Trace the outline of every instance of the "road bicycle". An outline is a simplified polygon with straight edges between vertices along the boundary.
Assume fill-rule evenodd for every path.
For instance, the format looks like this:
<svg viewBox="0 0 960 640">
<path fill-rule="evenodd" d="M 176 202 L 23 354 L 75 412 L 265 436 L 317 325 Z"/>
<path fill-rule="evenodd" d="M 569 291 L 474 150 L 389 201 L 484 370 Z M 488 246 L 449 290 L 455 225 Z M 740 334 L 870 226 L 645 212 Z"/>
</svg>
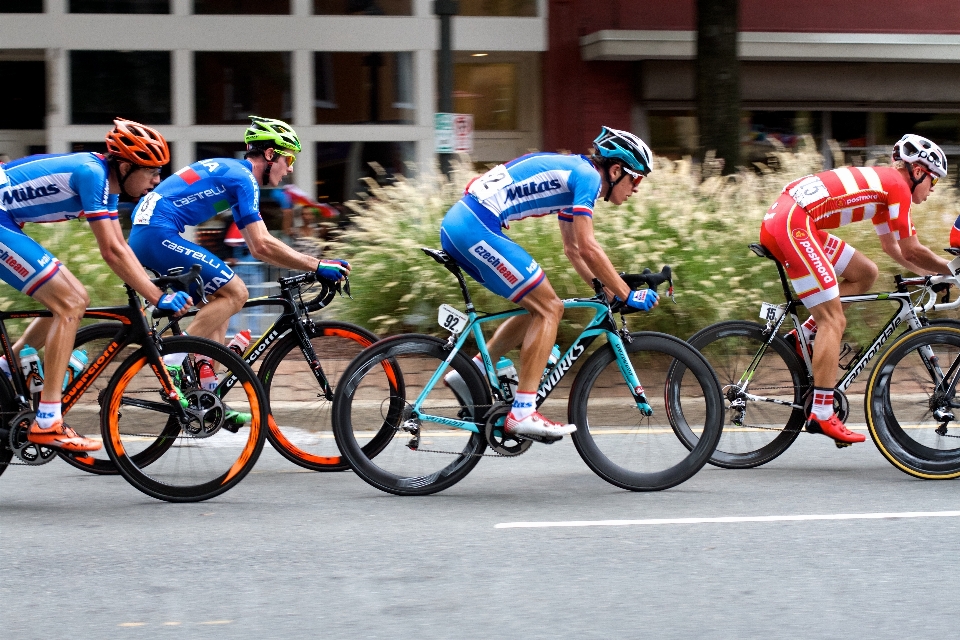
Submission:
<svg viewBox="0 0 960 640">
<path fill-rule="evenodd" d="M 337 445 L 358 476 L 379 489 L 398 495 L 426 495 L 446 489 L 462 479 L 476 466 L 488 446 L 496 457 L 515 457 L 530 449 L 533 438 L 507 435 L 502 426 L 512 403 L 511 379 L 499 377 L 487 350 L 481 325 L 526 313 L 522 308 L 479 316 L 472 302 L 461 269 L 445 252 L 424 248 L 424 252 L 457 277 L 467 313 L 442 304 L 438 320 L 451 334 L 447 340 L 427 335 L 407 334 L 385 339 L 362 351 L 344 371 L 333 402 L 333 425 Z M 538 391 L 537 404 L 540 408 L 599 335 L 607 341 L 586 358 L 574 381 L 567 406 L 567 420 L 579 427 L 571 437 L 581 457 L 598 476 L 619 487 L 639 491 L 664 490 L 687 480 L 705 464 L 719 439 L 723 416 L 718 381 L 704 358 L 680 339 L 665 334 L 627 330 L 624 306 L 610 304 L 599 281 L 595 281 L 596 297 L 564 300 L 565 309 L 590 309 L 594 317 L 557 362 L 545 372 Z M 634 288 L 645 282 L 651 288 L 670 279 L 669 267 L 662 273 L 624 277 Z M 461 351 L 469 337 L 473 338 L 483 359 L 484 373 Z M 678 429 L 698 434 L 698 442 L 688 447 L 675 434 Z M 451 370 L 459 374 L 463 385 L 449 386 L 442 381 Z M 374 458 L 365 454 L 365 446 L 380 451 Z M 664 383 L 672 369 L 675 383 Z M 620 311 L 621 327 L 613 316 Z"/>
<path fill-rule="evenodd" d="M 190 336 L 161 338 L 147 319 L 139 296 L 127 286 L 127 306 L 88 309 L 84 317 L 113 321 L 85 332 L 112 330 L 112 337 L 103 340 L 101 349 L 90 352 L 90 365 L 64 389 L 62 413 L 77 431 L 88 436 L 93 433 L 91 416 L 96 416 L 109 464 L 141 492 L 166 501 L 183 502 L 206 500 L 227 491 L 243 479 L 256 462 L 263 445 L 269 407 L 263 386 L 243 360 L 221 344 Z M 35 398 L 31 396 L 17 354 L 13 354 L 4 320 L 52 316 L 49 311 L 11 311 L 0 313 L 0 346 L 11 364 L 11 380 L 0 375 L 0 473 L 12 464 L 40 465 L 59 455 L 81 469 L 105 465 L 92 455 L 67 453 L 28 442 L 26 432 L 35 417 Z M 202 388 L 196 372 L 197 356 L 206 357 L 222 378 L 234 376 L 239 383 L 227 388 L 224 384 L 212 391 Z M 185 274 L 153 280 L 162 290 L 170 286 L 182 290 L 199 277 L 199 267 Z M 171 377 L 161 358 L 182 353 L 182 371 L 176 380 Z M 227 423 L 228 408 L 250 415 L 250 420 L 242 426 Z M 90 395 L 91 386 L 109 369 L 112 373 L 107 385 Z M 71 411 L 87 395 L 79 421 L 73 421 Z M 155 324 L 162 314 L 154 311 Z M 96 405 L 88 398 L 95 395 Z"/>
<path fill-rule="evenodd" d="M 765 464 L 783 453 L 799 435 L 810 412 L 813 380 L 810 342 L 804 337 L 797 311 L 801 303 L 791 292 L 783 265 L 761 244 L 749 245 L 756 255 L 775 261 L 786 301 L 778 305 L 763 302 L 760 313 L 766 324 L 744 321 L 725 321 L 710 326 L 694 334 L 688 341 L 710 361 L 720 380 L 726 405 L 726 421 L 720 442 L 709 462 L 724 468 L 750 468 Z M 960 464 L 960 442 L 937 434 L 936 430 L 944 421 L 928 424 L 938 410 L 930 407 L 937 386 L 945 377 L 939 363 L 954 362 L 951 321 L 926 321 L 925 312 L 956 308 L 960 302 L 936 304 L 937 288 L 957 280 L 948 276 L 904 278 L 897 275 L 896 291 L 840 297 L 842 303 L 896 302 L 898 307 L 871 342 L 856 352 L 847 344 L 841 353 L 841 368 L 844 372 L 835 389 L 834 409 L 842 421 L 850 415 L 849 389 L 877 355 L 883 354 L 870 375 L 864 400 L 869 432 L 889 461 L 902 468 L 898 459 L 905 456 L 913 441 L 922 455 L 951 457 L 952 464 Z M 910 428 L 896 429 L 894 422 L 887 419 L 895 404 L 902 414 L 912 402 L 927 408 L 912 418 Z M 798 332 L 801 356 L 779 333 L 789 317 Z M 914 459 L 915 475 L 925 474 L 924 464 Z M 880 445 L 890 440 L 892 429 L 897 431 L 896 444 Z M 894 341 L 885 352 L 884 345 L 906 329 L 906 333 Z M 928 324 L 934 324 L 923 335 L 915 332 Z M 901 362 L 894 372 L 887 369 Z"/>
<path fill-rule="evenodd" d="M 281 312 L 271 326 L 245 350 L 244 359 L 251 367 L 261 361 L 257 374 L 269 398 L 271 411 L 265 436 L 276 451 L 299 466 L 316 471 L 342 471 L 350 467 L 341 457 L 334 441 L 330 417 L 334 388 L 345 366 L 361 351 L 379 339 L 374 333 L 351 323 L 313 319 L 308 315 L 327 307 L 338 293 L 349 295 L 349 281 L 337 284 L 318 279 L 312 272 L 278 279 L 280 290 L 279 294 L 249 299 L 243 308 L 281 307 Z M 83 328 L 78 332 L 77 347 L 92 352 L 102 349 L 102 342 L 111 338 L 117 331 L 115 323 L 100 323 Z M 66 461 L 87 471 L 104 474 L 116 473 L 116 468 L 107 456 L 94 454 L 78 459 L 66 455 Z M 168 331 L 176 335 L 182 334 L 179 320 L 173 320 L 157 330 L 163 336 Z M 228 389 L 235 384 L 235 380 L 228 379 L 223 382 Z M 194 309 L 183 317 L 196 316 Z"/>
</svg>

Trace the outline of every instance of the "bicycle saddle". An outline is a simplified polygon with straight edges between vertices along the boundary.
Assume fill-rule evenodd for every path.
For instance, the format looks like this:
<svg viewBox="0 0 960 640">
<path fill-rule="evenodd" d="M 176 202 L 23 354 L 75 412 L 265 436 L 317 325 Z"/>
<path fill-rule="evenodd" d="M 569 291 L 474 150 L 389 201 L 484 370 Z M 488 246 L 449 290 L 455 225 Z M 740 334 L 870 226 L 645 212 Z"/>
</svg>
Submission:
<svg viewBox="0 0 960 640">
<path fill-rule="evenodd" d="M 772 260 L 777 261 L 776 257 L 765 247 L 761 244 L 757 243 L 753 243 L 748 246 L 757 256 L 767 258 Z"/>
<path fill-rule="evenodd" d="M 422 247 L 421 250 L 440 264 L 445 266 L 458 264 L 444 250 L 431 249 Z"/>
<path fill-rule="evenodd" d="M 944 249 L 946 252 L 952 255 L 956 256 L 960 256 L 960 248 L 954 247 L 949 247 Z"/>
</svg>

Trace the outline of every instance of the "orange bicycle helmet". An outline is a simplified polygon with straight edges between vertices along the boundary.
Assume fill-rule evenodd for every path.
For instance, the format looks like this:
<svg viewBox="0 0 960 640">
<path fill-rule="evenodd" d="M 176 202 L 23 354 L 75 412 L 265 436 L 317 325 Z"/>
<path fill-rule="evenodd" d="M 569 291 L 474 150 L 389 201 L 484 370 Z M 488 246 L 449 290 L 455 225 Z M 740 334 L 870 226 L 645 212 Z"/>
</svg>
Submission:
<svg viewBox="0 0 960 640">
<path fill-rule="evenodd" d="M 129 162 L 140 167 L 162 167 L 170 161 L 170 154 L 168 145 L 164 138 L 154 129 L 130 120 L 116 118 L 114 122 L 115 126 L 105 137 L 108 152 L 112 155 L 121 160 Z"/>
</svg>

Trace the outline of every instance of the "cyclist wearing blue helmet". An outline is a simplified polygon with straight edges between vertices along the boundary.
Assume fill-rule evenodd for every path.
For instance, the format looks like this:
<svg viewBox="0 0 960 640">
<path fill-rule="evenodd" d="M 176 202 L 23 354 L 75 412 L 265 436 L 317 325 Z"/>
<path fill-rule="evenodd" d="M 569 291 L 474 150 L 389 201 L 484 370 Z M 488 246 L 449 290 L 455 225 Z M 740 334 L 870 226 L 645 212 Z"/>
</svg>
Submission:
<svg viewBox="0 0 960 640">
<path fill-rule="evenodd" d="M 489 290 L 525 308 L 530 314 L 509 318 L 498 329 L 486 345 L 494 362 L 511 349 L 521 344 L 521 365 L 518 390 L 504 429 L 511 434 L 557 438 L 577 430 L 575 425 L 556 424 L 536 412 L 536 392 L 556 336 L 564 306 L 538 264 L 525 250 L 502 233 L 510 223 L 525 218 L 557 214 L 564 251 L 577 273 L 589 284 L 595 277 L 606 284 L 608 292 L 635 309 L 646 311 L 657 305 L 657 295 L 653 290 L 630 291 L 594 237 L 592 214 L 597 197 L 619 205 L 628 199 L 651 170 L 652 152 L 642 140 L 628 132 L 605 127 L 594 141 L 595 152 L 592 156 L 531 153 L 492 169 L 468 184 L 464 197 L 447 212 L 440 229 L 442 247 L 473 278 Z M 454 371 L 445 377 L 446 384 L 456 391 L 463 381 Z M 478 356 L 474 361 L 483 368 Z"/>
</svg>

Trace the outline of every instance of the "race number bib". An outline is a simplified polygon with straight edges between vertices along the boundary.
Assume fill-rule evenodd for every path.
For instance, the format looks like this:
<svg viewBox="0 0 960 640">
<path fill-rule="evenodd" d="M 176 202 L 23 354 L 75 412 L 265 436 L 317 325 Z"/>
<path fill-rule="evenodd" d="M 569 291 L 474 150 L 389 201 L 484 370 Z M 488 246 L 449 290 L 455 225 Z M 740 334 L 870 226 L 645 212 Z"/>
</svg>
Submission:
<svg viewBox="0 0 960 640">
<path fill-rule="evenodd" d="M 155 208 L 162 196 L 155 192 L 151 192 L 142 198 L 133 215 L 133 225 L 148 225 L 153 214 Z"/>
<path fill-rule="evenodd" d="M 809 205 L 814 204 L 829 197 L 829 192 L 820 178 L 814 175 L 805 178 L 788 192 L 798 205 L 805 208 Z"/>
<path fill-rule="evenodd" d="M 491 197 L 504 187 L 513 183 L 513 179 L 504 165 L 498 165 L 479 178 L 473 181 L 467 191 L 481 201 Z"/>
<path fill-rule="evenodd" d="M 764 301 L 761 306 L 759 317 L 769 323 L 774 323 L 779 320 L 785 311 L 784 305 L 775 305 Z"/>
<path fill-rule="evenodd" d="M 458 310 L 450 305 L 445 304 L 440 306 L 438 317 L 438 324 L 454 334 L 460 334 L 466 326 L 468 321 L 468 316 Z"/>
</svg>

